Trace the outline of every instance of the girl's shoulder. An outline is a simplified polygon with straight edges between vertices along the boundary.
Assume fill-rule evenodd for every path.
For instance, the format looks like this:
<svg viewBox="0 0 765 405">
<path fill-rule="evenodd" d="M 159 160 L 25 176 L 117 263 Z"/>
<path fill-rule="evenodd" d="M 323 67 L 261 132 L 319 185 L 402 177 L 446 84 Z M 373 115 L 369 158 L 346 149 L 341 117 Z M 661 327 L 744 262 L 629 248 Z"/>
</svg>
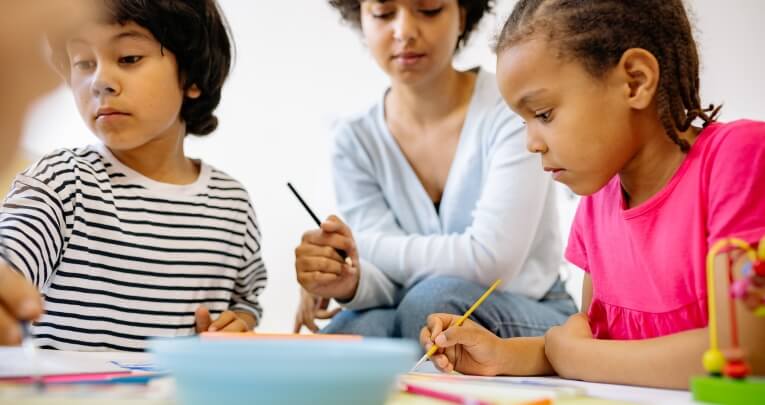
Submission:
<svg viewBox="0 0 765 405">
<path fill-rule="evenodd" d="M 759 151 L 765 151 L 765 122 L 744 119 L 723 123 L 716 122 L 709 125 L 700 133 L 693 148 L 697 154 L 702 154 L 708 157 L 722 158 L 729 157 L 740 157 L 742 153 L 751 153 Z"/>
</svg>

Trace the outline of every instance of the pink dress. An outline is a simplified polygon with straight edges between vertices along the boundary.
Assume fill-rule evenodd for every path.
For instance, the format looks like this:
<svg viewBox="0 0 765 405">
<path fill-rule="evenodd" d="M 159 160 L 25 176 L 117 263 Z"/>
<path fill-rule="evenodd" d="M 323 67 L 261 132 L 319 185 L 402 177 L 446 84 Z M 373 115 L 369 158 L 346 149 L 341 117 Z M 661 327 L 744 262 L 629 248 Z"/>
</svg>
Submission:
<svg viewBox="0 0 765 405">
<path fill-rule="evenodd" d="M 718 239 L 735 236 L 754 244 L 765 235 L 765 123 L 742 120 L 726 124 L 713 123 L 702 131 L 678 170 L 663 189 L 644 203 L 629 209 L 625 208 L 618 175 L 599 191 L 582 199 L 575 217 L 566 252 L 567 259 L 590 274 L 593 287 L 593 297 L 588 313 L 593 334 L 600 339 L 644 339 L 707 326 L 705 257 L 709 247 Z"/>
</svg>

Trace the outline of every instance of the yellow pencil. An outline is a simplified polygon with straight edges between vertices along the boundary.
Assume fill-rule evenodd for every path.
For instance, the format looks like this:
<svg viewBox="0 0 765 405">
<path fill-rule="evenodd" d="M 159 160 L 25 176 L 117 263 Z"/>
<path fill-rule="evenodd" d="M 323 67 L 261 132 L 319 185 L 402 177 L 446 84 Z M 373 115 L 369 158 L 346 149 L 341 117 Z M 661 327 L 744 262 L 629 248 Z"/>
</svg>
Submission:
<svg viewBox="0 0 765 405">
<path fill-rule="evenodd" d="M 456 323 L 453 327 L 459 327 L 483 302 L 498 286 L 502 282 L 498 278 L 486 291 L 464 314 Z M 415 365 L 410 371 L 411 372 L 415 371 L 424 361 L 431 357 L 438 349 L 437 345 L 433 344 L 431 347 Z"/>
</svg>

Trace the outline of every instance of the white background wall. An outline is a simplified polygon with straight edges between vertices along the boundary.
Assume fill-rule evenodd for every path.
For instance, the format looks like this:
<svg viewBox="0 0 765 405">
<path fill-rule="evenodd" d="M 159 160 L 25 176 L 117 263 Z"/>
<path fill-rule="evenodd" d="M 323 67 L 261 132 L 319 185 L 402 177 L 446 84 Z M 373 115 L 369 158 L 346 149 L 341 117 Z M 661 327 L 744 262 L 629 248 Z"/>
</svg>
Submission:
<svg viewBox="0 0 765 405">
<path fill-rule="evenodd" d="M 189 155 L 203 158 L 242 181 L 251 193 L 264 235 L 264 252 L 271 282 L 261 298 L 266 312 L 260 331 L 283 331 L 291 329 L 298 296 L 298 287 L 294 276 L 293 251 L 303 231 L 314 226 L 309 217 L 289 193 L 284 183 L 292 181 L 321 217 L 332 213 L 335 207 L 329 168 L 330 126 L 339 118 L 364 108 L 379 97 L 386 85 L 386 79 L 368 55 L 358 35 L 349 28 L 340 24 L 338 15 L 321 0 L 280 1 L 258 0 L 219 0 L 234 32 L 238 57 L 218 111 L 221 124 L 216 134 L 204 139 L 189 138 L 187 145 Z M 702 95 L 705 102 L 724 103 L 723 121 L 744 117 L 765 119 L 765 0 L 696 0 L 690 2 L 698 32 L 697 37 L 702 49 Z M 36 107 L 28 121 L 26 149 L 35 156 L 62 146 L 74 147 L 96 141 L 81 122 L 68 90 L 62 87 Z M 493 71 L 495 62 L 487 44 L 515 2 L 511 0 L 499 0 L 496 15 L 485 19 L 480 32 L 455 63 L 461 67 L 481 65 Z M 562 227 L 568 227 L 575 201 L 561 194 Z M 575 271 L 572 287 L 580 276 Z"/>
</svg>

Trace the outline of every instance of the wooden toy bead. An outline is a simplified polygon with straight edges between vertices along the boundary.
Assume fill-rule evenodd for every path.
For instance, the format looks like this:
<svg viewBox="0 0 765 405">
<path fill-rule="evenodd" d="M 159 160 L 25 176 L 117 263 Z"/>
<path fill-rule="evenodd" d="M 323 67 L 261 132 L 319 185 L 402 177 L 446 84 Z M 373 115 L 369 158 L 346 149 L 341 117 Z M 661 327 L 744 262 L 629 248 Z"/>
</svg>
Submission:
<svg viewBox="0 0 765 405">
<path fill-rule="evenodd" d="M 759 260 L 758 260 L 753 263 L 753 267 L 754 273 L 761 277 L 765 277 L 765 261 Z"/>
<path fill-rule="evenodd" d="M 744 278 L 736 281 L 730 286 L 730 293 L 732 298 L 737 299 L 742 299 L 747 296 L 749 285 L 749 278 Z"/>
<path fill-rule="evenodd" d="M 725 364 L 725 359 L 722 353 L 719 350 L 711 349 L 705 352 L 702 360 L 703 366 L 706 371 L 711 374 L 715 374 L 719 375 L 722 371 L 723 367 Z"/>
<path fill-rule="evenodd" d="M 738 379 L 742 379 L 749 375 L 751 371 L 748 365 L 742 360 L 734 360 L 726 363 L 723 369 L 723 374 L 730 378 Z"/>
</svg>

